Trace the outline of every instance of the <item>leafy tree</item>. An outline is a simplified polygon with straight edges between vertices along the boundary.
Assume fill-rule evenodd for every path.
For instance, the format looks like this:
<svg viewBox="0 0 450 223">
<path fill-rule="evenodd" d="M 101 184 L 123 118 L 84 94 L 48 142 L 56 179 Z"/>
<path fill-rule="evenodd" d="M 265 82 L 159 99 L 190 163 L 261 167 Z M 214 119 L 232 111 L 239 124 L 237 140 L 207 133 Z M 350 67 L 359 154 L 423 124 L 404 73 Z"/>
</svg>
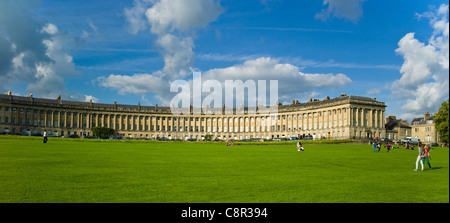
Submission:
<svg viewBox="0 0 450 223">
<path fill-rule="evenodd" d="M 94 136 L 96 136 L 102 138 L 110 138 L 108 137 L 114 134 L 115 130 L 110 128 L 104 127 L 94 127 L 92 129 Z"/>
<path fill-rule="evenodd" d="M 449 100 L 445 101 L 447 102 L 443 102 L 442 106 L 436 116 L 434 120 L 436 129 L 437 130 L 440 137 L 440 141 L 447 144 L 449 143 Z"/>
</svg>

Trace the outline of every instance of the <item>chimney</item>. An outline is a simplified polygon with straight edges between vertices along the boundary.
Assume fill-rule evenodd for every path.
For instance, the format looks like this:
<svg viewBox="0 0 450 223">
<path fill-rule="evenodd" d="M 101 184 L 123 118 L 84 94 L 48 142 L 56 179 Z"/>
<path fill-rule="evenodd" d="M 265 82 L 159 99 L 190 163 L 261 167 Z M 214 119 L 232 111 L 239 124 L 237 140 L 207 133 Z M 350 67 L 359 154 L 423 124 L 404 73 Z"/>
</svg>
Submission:
<svg viewBox="0 0 450 223">
<path fill-rule="evenodd" d="M 295 100 L 292 100 L 292 105 L 296 104 L 295 103 Z"/>
<path fill-rule="evenodd" d="M 138 105 L 138 111 L 142 110 L 141 109 L 141 105 L 139 100 Z"/>
<path fill-rule="evenodd" d="M 430 119 L 430 117 L 431 117 L 429 112 L 426 112 L 424 116 L 424 119 L 425 121 Z"/>
<path fill-rule="evenodd" d="M 312 98 L 311 99 L 310 97 L 309 102 L 312 102 Z"/>
<path fill-rule="evenodd" d="M 397 120 L 395 115 L 391 115 L 386 118 L 386 123 L 388 123 L 392 121 L 396 121 Z"/>
<path fill-rule="evenodd" d="M 61 95 L 58 95 L 57 100 L 57 104 L 60 105 L 61 103 Z"/>
<path fill-rule="evenodd" d="M 117 110 L 117 103 L 115 99 L 114 105 L 114 109 Z"/>
<path fill-rule="evenodd" d="M 330 100 L 330 96 L 326 96 L 325 100 Z"/>
<path fill-rule="evenodd" d="M 9 98 L 12 102 L 13 99 L 11 90 L 10 90 L 7 92 L 6 93 L 9 97 Z"/>
</svg>

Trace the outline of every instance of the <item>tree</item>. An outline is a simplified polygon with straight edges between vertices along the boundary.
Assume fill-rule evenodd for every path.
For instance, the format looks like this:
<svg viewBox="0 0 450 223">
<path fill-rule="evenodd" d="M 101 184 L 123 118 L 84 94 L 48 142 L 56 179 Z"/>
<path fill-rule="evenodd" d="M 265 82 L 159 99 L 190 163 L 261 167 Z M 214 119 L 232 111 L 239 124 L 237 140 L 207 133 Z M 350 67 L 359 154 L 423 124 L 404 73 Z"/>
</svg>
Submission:
<svg viewBox="0 0 450 223">
<path fill-rule="evenodd" d="M 102 138 L 109 138 L 109 136 L 113 135 L 115 131 L 113 131 L 115 130 L 110 128 L 104 127 L 94 127 L 92 129 L 94 136 L 96 136 Z"/>
<path fill-rule="evenodd" d="M 449 142 L 449 100 L 445 101 L 447 102 L 443 102 L 442 106 L 436 116 L 434 120 L 436 129 L 438 132 L 440 139 L 440 141 L 446 144 L 450 143 Z"/>
<path fill-rule="evenodd" d="M 211 141 L 213 137 L 213 135 L 208 135 L 210 134 L 206 135 L 205 135 L 204 139 L 208 141 Z"/>
</svg>

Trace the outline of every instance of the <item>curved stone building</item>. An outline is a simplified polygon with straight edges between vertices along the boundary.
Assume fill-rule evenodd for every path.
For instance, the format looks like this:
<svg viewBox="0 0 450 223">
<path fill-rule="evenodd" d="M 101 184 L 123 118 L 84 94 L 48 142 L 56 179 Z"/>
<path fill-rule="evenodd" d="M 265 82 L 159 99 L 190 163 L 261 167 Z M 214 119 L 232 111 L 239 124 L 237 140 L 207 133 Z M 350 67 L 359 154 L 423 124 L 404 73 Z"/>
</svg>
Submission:
<svg viewBox="0 0 450 223">
<path fill-rule="evenodd" d="M 168 107 L 112 104 L 104 104 L 88 102 L 63 101 L 60 96 L 56 99 L 34 98 L 30 93 L 30 97 L 14 96 L 9 92 L 5 94 L 0 94 L 0 132 L 14 134 L 41 134 L 45 129 L 50 134 L 57 136 L 77 135 L 82 136 L 92 136 L 91 128 L 98 126 L 109 127 L 116 131 L 115 136 L 129 138 L 146 138 L 150 139 L 161 138 L 186 140 L 191 139 L 201 139 L 208 135 L 215 139 L 226 140 L 261 139 L 300 137 L 310 136 L 315 139 L 355 139 L 377 137 L 386 138 L 385 119 L 385 110 L 386 106 L 384 102 L 378 102 L 375 98 L 341 95 L 335 98 L 326 97 L 324 100 L 312 99 L 305 103 L 294 101 L 288 105 L 279 105 L 277 115 L 264 115 L 257 112 L 252 114 L 246 112 L 242 115 L 210 115 L 206 114 L 198 115 L 186 115 L 174 116 Z"/>
</svg>

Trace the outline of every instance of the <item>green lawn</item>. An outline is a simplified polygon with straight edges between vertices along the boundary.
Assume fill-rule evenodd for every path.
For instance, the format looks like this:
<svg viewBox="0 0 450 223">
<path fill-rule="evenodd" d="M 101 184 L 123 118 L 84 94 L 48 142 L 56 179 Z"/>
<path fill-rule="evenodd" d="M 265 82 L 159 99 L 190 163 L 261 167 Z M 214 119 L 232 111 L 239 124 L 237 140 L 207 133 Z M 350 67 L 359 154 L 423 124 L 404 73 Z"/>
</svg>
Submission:
<svg viewBox="0 0 450 223">
<path fill-rule="evenodd" d="M 74 140 L 50 138 L 48 144 L 43 144 L 41 138 L 0 136 L 0 203 L 30 203 L 80 203 L 270 203 L 436 203 L 449 203 L 449 148 L 438 148 L 433 150 L 431 163 L 434 169 L 414 172 L 417 151 L 394 149 L 388 154 L 384 148 L 380 153 L 373 153 L 370 145 L 307 145 L 304 152 L 297 152 L 295 145 L 246 145 L 227 147 L 222 143 L 205 143 L 118 141 Z"/>
</svg>

